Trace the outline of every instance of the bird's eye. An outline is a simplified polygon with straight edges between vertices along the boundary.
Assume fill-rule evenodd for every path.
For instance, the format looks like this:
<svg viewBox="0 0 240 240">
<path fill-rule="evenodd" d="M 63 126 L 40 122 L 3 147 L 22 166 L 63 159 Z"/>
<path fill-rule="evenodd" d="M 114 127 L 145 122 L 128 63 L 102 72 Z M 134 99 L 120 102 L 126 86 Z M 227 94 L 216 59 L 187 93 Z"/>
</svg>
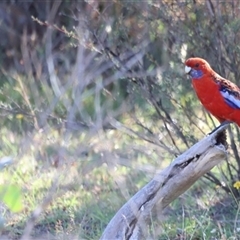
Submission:
<svg viewBox="0 0 240 240">
<path fill-rule="evenodd" d="M 197 63 L 196 62 L 195 67 L 199 67 L 199 63 Z"/>
</svg>

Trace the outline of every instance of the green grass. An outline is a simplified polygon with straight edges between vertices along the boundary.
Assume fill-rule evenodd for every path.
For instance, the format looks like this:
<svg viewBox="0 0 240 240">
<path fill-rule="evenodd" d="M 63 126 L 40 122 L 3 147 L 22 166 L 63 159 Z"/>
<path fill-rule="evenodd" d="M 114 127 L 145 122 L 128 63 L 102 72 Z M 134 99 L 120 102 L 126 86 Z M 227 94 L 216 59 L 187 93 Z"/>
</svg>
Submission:
<svg viewBox="0 0 240 240">
<path fill-rule="evenodd" d="M 4 226 L 0 230 L 2 235 L 9 239 L 19 239 L 24 232 L 32 213 L 42 206 L 42 210 L 35 222 L 30 235 L 35 239 L 98 239 L 101 235 L 107 224 L 116 212 L 126 201 L 152 178 L 157 170 L 168 164 L 159 160 L 160 153 L 153 153 L 149 159 L 146 154 L 132 150 L 131 138 L 122 135 L 120 139 L 119 132 L 103 133 L 96 137 L 88 139 L 84 136 L 71 135 L 67 143 L 62 141 L 63 137 L 53 130 L 44 135 L 38 133 L 32 136 L 32 141 L 28 141 L 22 137 L 15 137 L 13 143 L 6 137 L 2 143 L 5 153 L 2 152 L 2 156 L 12 153 L 15 157 L 15 162 L 0 172 L 1 176 L 0 185 L 15 185 L 21 188 L 22 196 L 22 203 L 23 207 L 20 212 L 13 212 L 1 203 L 1 214 L 5 222 Z M 153 214 L 152 223 L 150 227 L 150 232 L 155 239 L 236 239 L 240 226 L 237 215 L 238 206 L 232 197 L 205 183 L 199 181 L 191 189 L 176 200 L 166 210 L 164 217 L 160 217 L 161 222 L 158 221 L 158 212 Z M 136 150 L 137 143 L 141 149 L 141 141 L 134 141 Z M 120 140 L 124 142 L 123 146 L 119 146 Z M 11 145 L 18 145 L 22 148 L 15 148 Z M 120 158 L 115 155 L 124 152 Z M 145 144 L 150 151 L 152 146 Z M 89 151 L 83 153 L 82 149 Z"/>
</svg>

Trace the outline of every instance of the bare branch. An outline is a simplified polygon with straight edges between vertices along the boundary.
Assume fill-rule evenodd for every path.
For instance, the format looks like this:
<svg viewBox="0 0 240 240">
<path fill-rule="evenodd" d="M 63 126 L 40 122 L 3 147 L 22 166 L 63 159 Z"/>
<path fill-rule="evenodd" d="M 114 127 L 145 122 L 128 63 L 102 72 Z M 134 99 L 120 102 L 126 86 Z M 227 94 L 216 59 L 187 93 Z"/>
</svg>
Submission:
<svg viewBox="0 0 240 240">
<path fill-rule="evenodd" d="M 147 232 L 147 226 L 150 220 L 151 213 L 154 207 L 157 205 L 160 212 L 175 199 L 189 188 L 198 179 L 227 157 L 226 148 L 225 130 L 227 126 L 226 125 L 221 127 L 212 134 L 204 138 L 184 153 L 177 158 L 165 169 L 156 175 L 152 181 L 151 181 L 134 195 L 116 214 L 110 222 L 102 235 L 101 239 L 141 239 L 146 238 Z"/>
</svg>

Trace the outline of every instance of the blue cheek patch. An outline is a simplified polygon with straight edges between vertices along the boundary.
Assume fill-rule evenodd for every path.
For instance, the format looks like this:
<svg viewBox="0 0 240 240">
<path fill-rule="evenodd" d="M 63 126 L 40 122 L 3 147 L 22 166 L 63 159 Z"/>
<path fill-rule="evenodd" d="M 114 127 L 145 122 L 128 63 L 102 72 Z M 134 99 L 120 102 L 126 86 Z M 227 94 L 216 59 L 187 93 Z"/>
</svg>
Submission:
<svg viewBox="0 0 240 240">
<path fill-rule="evenodd" d="M 202 77 L 203 76 L 203 72 L 200 70 L 198 70 L 192 69 L 189 74 L 190 74 L 190 76 L 194 79 L 198 79 Z"/>
</svg>

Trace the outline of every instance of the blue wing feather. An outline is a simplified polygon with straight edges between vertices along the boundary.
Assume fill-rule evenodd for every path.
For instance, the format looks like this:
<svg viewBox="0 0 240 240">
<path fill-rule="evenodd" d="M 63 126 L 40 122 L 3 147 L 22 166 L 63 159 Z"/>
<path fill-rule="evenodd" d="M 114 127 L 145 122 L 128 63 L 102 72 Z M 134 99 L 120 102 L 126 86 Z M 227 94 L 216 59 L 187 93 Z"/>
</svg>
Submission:
<svg viewBox="0 0 240 240">
<path fill-rule="evenodd" d="M 220 92 L 224 99 L 227 104 L 231 107 L 235 109 L 240 109 L 240 90 L 236 85 L 229 81 L 225 79 L 221 79 L 217 81 L 220 86 Z"/>
</svg>

